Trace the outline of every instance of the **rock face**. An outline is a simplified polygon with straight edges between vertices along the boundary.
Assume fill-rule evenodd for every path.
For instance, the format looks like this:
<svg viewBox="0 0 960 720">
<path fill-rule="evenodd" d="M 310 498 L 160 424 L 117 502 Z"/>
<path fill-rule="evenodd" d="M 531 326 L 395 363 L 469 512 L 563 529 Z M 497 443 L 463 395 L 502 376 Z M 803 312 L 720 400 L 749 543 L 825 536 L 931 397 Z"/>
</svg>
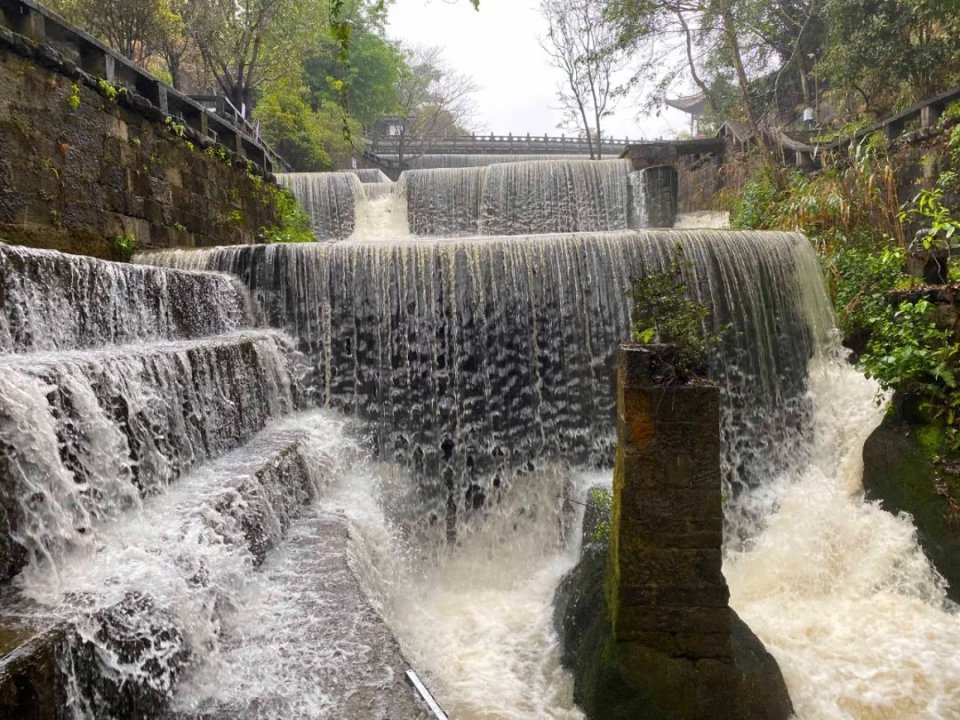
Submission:
<svg viewBox="0 0 960 720">
<path fill-rule="evenodd" d="M 651 369 L 663 360 L 648 348 L 623 347 L 618 370 L 618 445 L 612 509 L 608 524 L 596 510 L 586 514 L 581 562 L 563 581 L 556 596 L 555 623 L 563 642 L 563 663 L 574 671 L 576 700 L 592 720 L 787 719 L 793 708 L 777 663 L 728 605 L 729 593 L 721 571 L 722 516 L 720 492 L 718 390 L 710 385 L 662 386 L 651 381 Z M 604 528 L 609 527 L 609 540 L 603 540 Z"/>
<path fill-rule="evenodd" d="M 892 513 L 907 512 L 912 515 L 918 531 L 918 538 L 928 558 L 949 583 L 948 595 L 954 602 L 960 602 L 960 528 L 951 518 L 950 500 L 941 493 L 951 490 L 940 478 L 933 459 L 941 442 L 940 434 L 935 427 L 913 424 L 898 414 L 887 417 L 866 441 L 863 451 L 863 483 L 868 499 L 880 500 L 885 510 Z"/>
</svg>

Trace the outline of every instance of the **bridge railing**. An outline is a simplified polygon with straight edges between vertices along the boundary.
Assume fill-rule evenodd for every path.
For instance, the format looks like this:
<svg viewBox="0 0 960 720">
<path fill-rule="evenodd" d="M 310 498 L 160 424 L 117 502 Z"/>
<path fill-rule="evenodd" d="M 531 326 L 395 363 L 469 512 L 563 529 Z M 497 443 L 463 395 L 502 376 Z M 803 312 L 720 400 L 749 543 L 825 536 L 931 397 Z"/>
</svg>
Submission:
<svg viewBox="0 0 960 720">
<path fill-rule="evenodd" d="M 233 122 L 176 90 L 98 40 L 32 0 L 0 0 L 0 28 L 26 38 L 35 53 L 51 53 L 45 47 L 52 48 L 59 57 L 50 57 L 51 62 L 65 60 L 90 77 L 121 86 L 167 116 L 178 120 L 198 133 L 229 149 L 267 172 L 286 169 L 286 163 L 244 123 Z"/>
<path fill-rule="evenodd" d="M 578 137 L 540 135 L 502 135 L 478 135 L 422 137 L 387 135 L 370 136 L 370 151 L 374 153 L 396 153 L 401 146 L 406 154 L 451 154 L 455 153 L 476 154 L 538 154 L 589 153 L 590 145 L 586 139 Z M 629 137 L 621 139 L 604 137 L 599 140 L 599 147 L 604 154 L 622 150 L 630 143 Z M 592 146 L 598 147 L 595 139 Z"/>
</svg>

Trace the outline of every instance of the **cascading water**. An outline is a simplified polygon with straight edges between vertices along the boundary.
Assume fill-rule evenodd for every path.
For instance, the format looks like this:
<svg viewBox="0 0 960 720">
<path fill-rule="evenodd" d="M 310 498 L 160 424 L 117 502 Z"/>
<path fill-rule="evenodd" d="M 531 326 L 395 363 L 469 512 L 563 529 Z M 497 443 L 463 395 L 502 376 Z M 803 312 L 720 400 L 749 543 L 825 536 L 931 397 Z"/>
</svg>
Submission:
<svg viewBox="0 0 960 720">
<path fill-rule="evenodd" d="M 568 501 L 605 474 L 584 476 L 584 468 L 609 466 L 613 435 L 612 351 L 628 330 L 627 289 L 633 276 L 668 266 L 678 248 L 690 262 L 689 287 L 711 306 L 716 326 L 730 324 L 712 370 L 723 391 L 723 469 L 728 488 L 726 569 L 735 606 L 779 659 L 801 718 L 960 718 L 960 621 L 916 542 L 909 518 L 893 518 L 858 496 L 860 444 L 879 418 L 873 386 L 846 366 L 832 344 L 832 320 L 816 258 L 801 235 L 773 233 L 629 231 L 631 199 L 625 165 L 544 163 L 410 177 L 396 184 L 360 183 L 356 175 L 286 177 L 328 237 L 407 238 L 401 243 L 357 241 L 301 246 L 261 246 L 153 253 L 141 261 L 236 274 L 250 295 L 225 275 L 122 266 L 0 246 L 0 451 L 2 518 L 0 551 L 19 598 L 0 615 L 28 619 L 56 638 L 67 716 L 92 718 L 173 715 L 185 718 L 419 718 L 423 711 L 401 678 L 407 661 L 359 589 L 357 580 L 400 637 L 404 651 L 457 720 L 480 718 L 579 718 L 550 621 L 552 590 L 576 556 L 577 526 Z M 616 225 L 616 232 L 420 239 L 399 232 L 401 224 L 449 234 L 475 221 L 477 231 L 512 233 Z M 287 416 L 310 397 L 362 420 L 355 434 L 330 410 Z M 292 335 L 309 367 L 302 386 L 300 358 L 280 330 Z M 356 434 L 371 440 L 376 458 L 350 437 Z M 252 330 L 258 312 L 274 330 Z"/>
<path fill-rule="evenodd" d="M 645 186 L 644 171 L 633 172 L 630 160 L 589 161 L 552 159 L 444 169 L 406 171 L 397 183 L 360 183 L 352 173 L 298 173 L 278 176 L 301 201 L 312 220 L 318 240 L 396 240 L 423 237 L 493 236 L 636 229 L 648 226 L 648 215 L 645 206 L 650 189 Z"/>
<path fill-rule="evenodd" d="M 0 608 L 0 715 L 91 719 L 164 716 L 177 688 L 242 640 L 243 630 L 230 624 L 230 610 L 255 587 L 272 587 L 273 576 L 257 572 L 285 534 L 316 526 L 316 514 L 297 518 L 359 449 L 343 435 L 343 422 L 326 412 L 291 413 L 303 404 L 302 365 L 288 338 L 275 330 L 255 330 L 250 296 L 229 276 L 122 265 L 0 245 L 0 323 L 4 339 L 0 360 L 0 581 L 20 572 L 7 586 Z M 420 717 L 414 696 L 402 680 L 403 660 L 395 646 L 383 645 L 380 674 L 350 688 L 326 688 L 322 715 L 349 716 L 362 704 L 386 709 L 365 717 Z M 370 644 L 390 635 L 357 588 L 342 582 L 333 598 L 319 566 L 312 584 L 300 585 L 300 606 L 349 608 L 353 614 L 324 615 L 325 638 L 350 638 L 362 617 Z M 372 665 L 369 649 L 343 642 L 325 664 L 329 677 Z M 203 716 L 257 717 L 262 699 L 241 706 L 204 702 Z M 187 703 L 184 717 L 198 717 L 201 709 Z M 318 654 L 308 671 L 319 672 Z"/>
<path fill-rule="evenodd" d="M 728 397 L 723 436 L 730 450 L 725 466 L 730 482 L 751 486 L 792 451 L 809 412 L 805 394 L 806 361 L 816 345 L 802 298 L 804 274 L 817 263 L 803 237 L 789 234 L 624 232 L 620 233 L 401 243 L 342 243 L 333 245 L 246 247 L 152 253 L 146 260 L 181 268 L 227 270 L 245 279 L 270 323 L 300 338 L 300 349 L 311 358 L 320 401 L 369 419 L 382 454 L 414 468 L 427 483 L 442 481 L 471 494 L 500 472 L 535 465 L 540 458 L 557 458 L 588 465 L 609 463 L 613 440 L 612 358 L 615 346 L 628 333 L 629 311 L 625 298 L 633 276 L 669 265 L 678 244 L 693 263 L 691 284 L 713 308 L 716 323 L 733 325 L 715 372 Z"/>
<path fill-rule="evenodd" d="M 85 348 L 136 341 L 195 338 L 237 330 L 254 322 L 248 295 L 234 279 L 220 275 L 169 273 L 151 268 L 104 263 L 91 258 L 66 256 L 57 252 L 0 246 L 0 353 Z"/>
<path fill-rule="evenodd" d="M 421 170 L 474 167 L 505 163 L 550 160 L 586 160 L 588 156 L 573 154 L 449 154 L 425 154 L 404 157 L 404 165 L 411 170 Z M 399 156 L 395 154 L 378 154 L 379 157 L 391 162 L 399 162 Z"/>
<path fill-rule="evenodd" d="M 348 172 L 340 173 L 282 173 L 277 175 L 278 181 L 292 192 L 303 206 L 312 224 L 315 236 L 321 240 L 339 240 L 349 237 L 354 230 L 355 224 L 355 208 L 363 196 L 361 180 L 356 174 Z"/>
<path fill-rule="evenodd" d="M 434 550 L 426 554 L 409 512 L 398 520 L 380 508 L 424 507 L 423 492 L 399 502 L 391 489 L 396 471 L 375 470 L 347 480 L 339 498 L 356 525 L 355 567 L 410 654 L 457 717 L 577 717 L 549 623 L 551 587 L 572 561 L 571 547 L 558 544 L 558 497 L 577 475 L 561 468 L 559 485 L 550 458 L 605 465 L 612 437 L 611 350 L 627 329 L 626 289 L 631 275 L 666 265 L 677 242 L 693 264 L 691 287 L 713 307 L 715 321 L 732 325 L 714 370 L 723 390 L 724 473 L 734 490 L 727 504 L 727 570 L 735 606 L 780 660 L 801 719 L 960 716 L 960 671 L 953 658 L 960 622 L 945 602 L 940 582 L 921 553 L 908 518 L 893 518 L 859 498 L 856 462 L 863 439 L 879 419 L 873 388 L 833 350 L 833 323 L 817 260 L 802 236 L 701 231 L 663 233 L 618 233 L 383 243 L 353 242 L 321 247 L 228 248 L 154 255 L 149 260 L 181 267 L 229 270 L 247 282 L 269 322 L 295 333 L 313 366 L 323 400 L 367 419 L 383 456 L 397 458 L 436 491 L 459 481 L 464 505 L 476 505 L 478 476 L 493 477 L 480 518 L 462 517 L 458 544 L 446 545 L 443 522 L 427 530 Z M 923 619 L 919 627 L 904 630 L 890 613 L 909 612 Z M 878 643 L 869 626 L 883 627 L 887 637 Z"/>
</svg>

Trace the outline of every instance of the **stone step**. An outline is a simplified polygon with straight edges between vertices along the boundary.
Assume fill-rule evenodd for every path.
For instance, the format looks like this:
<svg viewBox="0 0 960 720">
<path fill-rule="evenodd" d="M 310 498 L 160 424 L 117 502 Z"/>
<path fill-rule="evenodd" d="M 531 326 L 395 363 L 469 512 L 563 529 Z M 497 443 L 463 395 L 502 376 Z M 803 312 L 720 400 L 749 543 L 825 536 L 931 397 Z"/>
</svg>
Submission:
<svg viewBox="0 0 960 720">
<path fill-rule="evenodd" d="M 348 563 L 349 528 L 345 516 L 316 509 L 295 523 L 281 550 L 267 557 L 259 574 L 258 591 L 250 593 L 227 618 L 219 658 L 182 685 L 174 704 L 176 720 L 253 720 L 257 718 L 362 718 L 366 720 L 425 720 L 433 716 L 404 676 L 409 667 L 393 634 L 369 601 Z"/>
<path fill-rule="evenodd" d="M 92 528 L 139 502 L 140 497 L 158 493 L 187 471 L 244 443 L 271 420 L 299 406 L 298 369 L 284 336 L 273 331 L 251 331 L 195 340 L 79 351 L 0 356 L 0 576 L 2 583 L 32 558 L 40 559 L 82 542 Z"/>
<path fill-rule="evenodd" d="M 216 643 L 223 613 L 256 575 L 253 570 L 280 541 L 305 504 L 317 497 L 352 447 L 342 436 L 339 422 L 321 411 L 291 417 L 264 430 L 241 448 L 185 476 L 164 495 L 152 497 L 100 533 L 97 549 L 75 549 L 58 568 L 47 562 L 27 569 L 18 579 L 19 592 L 9 589 L 0 603 L 0 716 L 44 720 L 61 717 L 68 701 L 72 712 L 96 709 L 93 716 L 152 717 L 162 714 L 185 668 Z"/>
<path fill-rule="evenodd" d="M 45 250 L 36 250 L 0 243 L 0 354 L 90 348 L 108 344 L 121 344 L 139 341 L 191 339 L 238 330 L 255 324 L 255 316 L 246 291 L 236 279 L 214 273 L 173 271 L 144 266 L 110 262 Z"/>
</svg>

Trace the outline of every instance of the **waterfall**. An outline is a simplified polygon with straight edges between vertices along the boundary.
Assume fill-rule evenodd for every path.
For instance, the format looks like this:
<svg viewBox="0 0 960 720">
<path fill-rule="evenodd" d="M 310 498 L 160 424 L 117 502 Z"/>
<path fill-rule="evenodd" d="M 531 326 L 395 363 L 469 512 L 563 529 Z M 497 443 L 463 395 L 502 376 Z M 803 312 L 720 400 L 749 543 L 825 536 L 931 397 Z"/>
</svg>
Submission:
<svg viewBox="0 0 960 720">
<path fill-rule="evenodd" d="M 303 204 L 311 218 L 318 240 L 405 240 L 415 236 L 439 237 L 524 235 L 550 233 L 609 231 L 645 228 L 652 219 L 657 226 L 670 226 L 673 221 L 673 202 L 669 212 L 658 209 L 676 193 L 659 175 L 652 181 L 639 181 L 629 160 L 592 161 L 588 160 L 551 159 L 438 169 L 405 171 L 397 183 L 372 182 L 362 185 L 352 173 L 299 173 L 279 176 Z M 656 213 L 645 210 L 653 197 Z"/>
<path fill-rule="evenodd" d="M 277 175 L 278 181 L 292 192 L 303 206 L 312 224 L 315 236 L 320 240 L 341 240 L 350 236 L 355 226 L 355 208 L 363 197 L 361 180 L 356 174 L 349 172 L 339 173 L 282 173 Z"/>
<path fill-rule="evenodd" d="M 475 167 L 503 163 L 537 161 L 546 160 L 587 160 L 587 156 L 572 154 L 471 154 L 423 154 L 404 157 L 404 164 L 408 170 L 420 170 Z M 378 154 L 382 159 L 395 163 L 399 162 L 399 156 L 395 154 Z"/>
<path fill-rule="evenodd" d="M 357 169 L 350 171 L 356 175 L 362 184 L 373 184 L 390 182 L 389 177 L 379 169 L 373 168 L 375 169 Z"/>
<path fill-rule="evenodd" d="M 327 412 L 299 410 L 310 402 L 302 384 L 305 368 L 289 337 L 276 330 L 259 329 L 250 295 L 234 277 L 115 263 L 0 245 L 0 580 L 5 586 L 0 608 L 0 715 L 97 719 L 166 716 L 178 686 L 242 639 L 246 631 L 230 623 L 231 611 L 252 587 L 272 588 L 272 576 L 257 571 L 287 533 L 318 527 L 340 541 L 338 560 L 347 574 L 343 517 L 304 509 L 360 450 L 343 432 L 343 422 Z M 369 648 L 359 646 L 361 629 L 378 649 L 380 666 L 376 694 L 389 707 L 410 718 L 413 696 L 402 680 L 404 665 L 398 649 L 376 641 L 390 635 L 357 586 L 340 583 L 335 604 L 354 614 L 323 618 L 325 636 L 313 635 L 315 644 L 337 636 L 342 650 L 325 663 L 331 677 L 375 667 Z M 320 608 L 332 589 L 320 567 L 298 586 L 299 607 Z M 323 707 L 336 716 L 350 717 L 354 702 L 367 702 L 357 684 L 338 693 L 324 687 Z M 320 667 L 317 655 L 302 677 L 315 679 Z M 240 715 L 215 704 L 203 711 Z"/>
<path fill-rule="evenodd" d="M 247 293 L 236 281 L 222 275 L 170 273 L 155 268 L 107 263 L 84 257 L 70 257 L 54 251 L 35 250 L 0 244 L 0 353 L 85 348 L 130 342 L 136 340 L 188 339 L 232 331 L 254 323 Z"/>
<path fill-rule="evenodd" d="M 581 161 L 543 161 L 492 165 L 486 169 L 480 201 L 480 235 L 507 235 L 620 230 L 630 228 L 629 174 L 633 164 L 627 160 Z"/>
<path fill-rule="evenodd" d="M 369 420 L 381 453 L 419 471 L 425 482 L 440 482 L 468 489 L 506 472 L 552 458 L 590 465 L 609 463 L 614 437 L 613 351 L 630 326 L 627 292 L 633 277 L 668 265 L 678 244 L 693 266 L 690 285 L 711 308 L 716 325 L 733 324 L 713 372 L 727 397 L 723 428 L 725 474 L 730 485 L 755 487 L 772 468 L 798 457 L 810 414 L 806 391 L 806 364 L 831 320 L 821 282 L 808 282 L 818 263 L 803 236 L 782 233 L 625 231 L 617 233 L 383 243 L 242 247 L 150 253 L 142 260 L 181 268 L 229 271 L 246 281 L 269 323 L 292 333 L 311 362 L 319 401 Z"/>
<path fill-rule="evenodd" d="M 481 197 L 486 168 L 480 167 L 405 172 L 402 181 L 407 200 L 410 232 L 415 235 L 430 236 L 442 236 L 475 235 L 479 233 Z"/>
</svg>

